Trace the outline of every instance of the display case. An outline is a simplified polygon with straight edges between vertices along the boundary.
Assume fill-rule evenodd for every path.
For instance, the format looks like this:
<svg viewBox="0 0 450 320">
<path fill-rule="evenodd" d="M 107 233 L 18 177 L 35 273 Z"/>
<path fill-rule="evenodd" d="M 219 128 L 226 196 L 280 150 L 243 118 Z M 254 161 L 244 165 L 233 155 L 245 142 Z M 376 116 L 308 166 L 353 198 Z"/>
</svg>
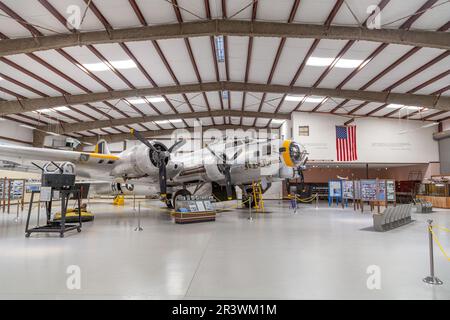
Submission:
<svg viewBox="0 0 450 320">
<path fill-rule="evenodd" d="M 433 206 L 437 208 L 441 208 L 450 209 L 450 184 L 447 182 L 432 182 L 420 184 L 418 189 L 417 198 L 433 204 Z"/>
<path fill-rule="evenodd" d="M 424 184 L 420 184 L 418 194 L 421 195 L 427 196 L 444 197 L 450 197 L 450 193 L 449 192 L 450 188 L 448 183 L 422 183 Z"/>
</svg>

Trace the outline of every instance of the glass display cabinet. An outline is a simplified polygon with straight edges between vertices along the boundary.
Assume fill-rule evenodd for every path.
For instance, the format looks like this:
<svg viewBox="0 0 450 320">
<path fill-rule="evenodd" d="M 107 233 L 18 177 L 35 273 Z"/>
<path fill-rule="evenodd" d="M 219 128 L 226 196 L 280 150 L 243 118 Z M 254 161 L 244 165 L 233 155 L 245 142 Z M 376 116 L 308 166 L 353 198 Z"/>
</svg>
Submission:
<svg viewBox="0 0 450 320">
<path fill-rule="evenodd" d="M 432 203 L 433 207 L 439 208 L 450 209 L 450 183 L 446 182 L 432 182 L 428 183 L 423 183 L 419 185 L 419 189 L 417 193 L 416 198 Z"/>
</svg>

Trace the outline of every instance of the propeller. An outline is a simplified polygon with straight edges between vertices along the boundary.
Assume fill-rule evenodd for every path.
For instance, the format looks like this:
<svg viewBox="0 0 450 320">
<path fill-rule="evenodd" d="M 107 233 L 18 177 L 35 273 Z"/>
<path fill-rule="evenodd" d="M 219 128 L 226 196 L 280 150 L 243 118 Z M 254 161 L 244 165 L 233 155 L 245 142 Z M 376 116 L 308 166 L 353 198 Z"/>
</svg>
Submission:
<svg viewBox="0 0 450 320">
<path fill-rule="evenodd" d="M 227 155 L 225 153 L 221 153 L 221 155 L 216 154 L 209 146 L 205 147 L 220 161 L 218 164 L 219 171 L 221 171 L 224 176 L 225 176 L 227 196 L 228 200 L 232 200 L 232 192 L 231 171 L 231 164 L 228 163 Z M 233 156 L 230 160 L 235 161 L 239 156 L 242 152 L 242 149 L 239 149 Z"/>
<path fill-rule="evenodd" d="M 180 140 L 170 147 L 167 151 L 158 149 L 151 143 L 141 135 L 139 131 L 132 129 L 131 133 L 135 138 L 148 147 L 152 151 L 153 159 L 156 163 L 156 164 L 159 169 L 159 174 L 160 194 L 164 199 L 167 195 L 167 164 L 170 159 L 170 155 L 175 152 L 183 146 L 186 142 L 184 139 Z"/>
</svg>

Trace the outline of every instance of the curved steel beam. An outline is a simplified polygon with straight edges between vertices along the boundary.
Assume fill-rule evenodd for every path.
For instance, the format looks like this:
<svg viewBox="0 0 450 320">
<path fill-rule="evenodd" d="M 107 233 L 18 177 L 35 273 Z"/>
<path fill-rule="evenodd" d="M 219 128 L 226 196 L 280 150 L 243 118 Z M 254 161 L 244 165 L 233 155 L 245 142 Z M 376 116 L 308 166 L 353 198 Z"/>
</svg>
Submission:
<svg viewBox="0 0 450 320">
<path fill-rule="evenodd" d="M 157 115 L 152 115 L 141 117 L 135 117 L 116 119 L 90 121 L 75 123 L 60 123 L 55 129 L 55 125 L 43 126 L 37 127 L 43 131 L 49 131 L 61 134 L 67 134 L 73 132 L 77 132 L 102 128 L 150 122 L 184 119 L 189 119 L 230 116 L 231 117 L 243 117 L 273 119 L 283 119 L 288 120 L 290 119 L 290 115 L 286 113 L 284 114 L 280 113 L 276 114 L 270 113 L 247 111 L 243 112 L 240 110 L 215 110 L 211 111 L 188 113 Z"/>
<path fill-rule="evenodd" d="M 304 38 L 344 40 L 359 40 L 443 49 L 446 50 L 450 49 L 450 34 L 445 32 L 415 30 L 383 29 L 370 29 L 363 27 L 335 26 L 327 26 L 308 24 L 231 20 L 224 20 L 199 21 L 138 27 L 103 31 L 95 31 L 25 38 L 1 40 L 0 57 L 10 55 L 75 46 L 137 41 L 169 39 L 220 35 L 233 36 Z"/>
<path fill-rule="evenodd" d="M 21 99 L 9 101 L 0 101 L 0 115 L 14 114 L 61 106 L 82 104 L 133 97 L 152 96 L 218 91 L 231 91 L 252 92 L 273 93 L 293 95 L 310 95 L 371 102 L 391 104 L 400 104 L 410 106 L 418 106 L 442 110 L 450 111 L 450 97 L 439 95 L 426 95 L 406 93 L 379 92 L 369 91 L 336 89 L 303 87 L 294 87 L 283 85 L 275 85 L 222 81 L 197 84 L 188 84 L 162 87 L 142 88 L 73 95 L 26 99 Z"/>
</svg>

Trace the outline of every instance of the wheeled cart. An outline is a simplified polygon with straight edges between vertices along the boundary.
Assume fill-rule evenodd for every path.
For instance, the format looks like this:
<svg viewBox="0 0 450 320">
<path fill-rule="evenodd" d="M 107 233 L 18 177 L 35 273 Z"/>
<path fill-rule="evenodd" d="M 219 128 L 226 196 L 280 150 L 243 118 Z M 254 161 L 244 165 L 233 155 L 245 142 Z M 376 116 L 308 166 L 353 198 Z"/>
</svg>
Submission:
<svg viewBox="0 0 450 320">
<path fill-rule="evenodd" d="M 53 195 L 50 199 L 50 201 L 45 201 L 46 213 L 46 217 L 47 221 L 45 226 L 38 226 L 30 229 L 29 226 L 33 203 L 35 194 L 41 191 L 33 191 L 31 197 L 27 218 L 25 234 L 27 238 L 33 233 L 59 233 L 60 237 L 63 238 L 66 232 L 74 230 L 81 232 L 82 225 L 81 208 L 81 195 L 80 190 L 72 189 L 65 190 L 57 190 L 61 203 L 61 219 L 57 221 L 52 220 L 52 213 Z M 78 203 L 78 223 L 74 224 L 66 224 L 66 215 L 67 211 L 68 203 L 71 198 L 76 200 Z M 40 206 L 40 200 L 39 203 Z"/>
</svg>

